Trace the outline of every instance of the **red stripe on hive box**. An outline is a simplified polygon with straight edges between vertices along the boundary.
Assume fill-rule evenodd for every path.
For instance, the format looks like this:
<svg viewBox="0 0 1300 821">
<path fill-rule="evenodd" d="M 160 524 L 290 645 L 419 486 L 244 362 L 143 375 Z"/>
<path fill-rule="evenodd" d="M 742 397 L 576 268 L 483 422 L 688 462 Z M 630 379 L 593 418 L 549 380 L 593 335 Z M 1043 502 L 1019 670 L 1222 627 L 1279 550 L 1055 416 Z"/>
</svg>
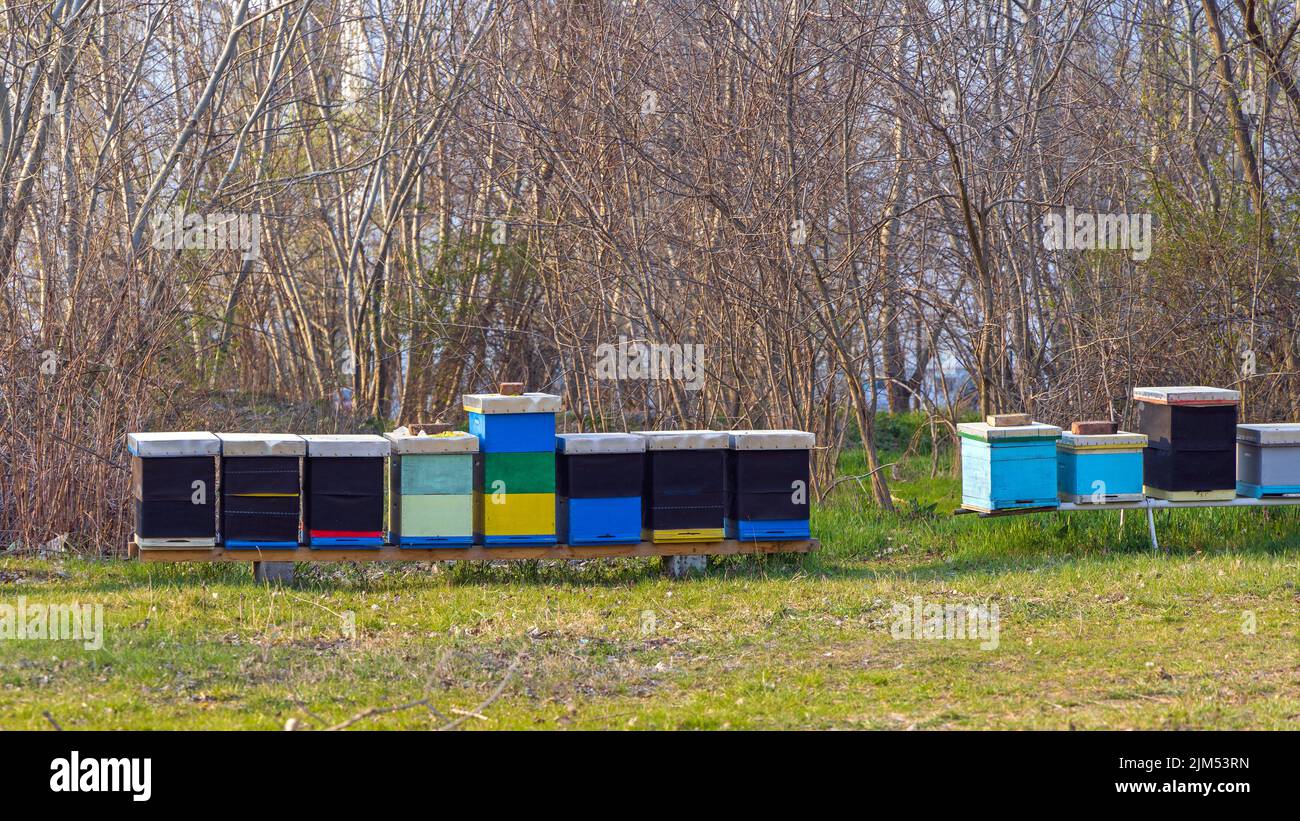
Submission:
<svg viewBox="0 0 1300 821">
<path fill-rule="evenodd" d="M 382 531 L 356 531 L 334 530 L 313 530 L 308 531 L 312 537 L 329 538 L 377 538 L 383 535 Z"/>
</svg>

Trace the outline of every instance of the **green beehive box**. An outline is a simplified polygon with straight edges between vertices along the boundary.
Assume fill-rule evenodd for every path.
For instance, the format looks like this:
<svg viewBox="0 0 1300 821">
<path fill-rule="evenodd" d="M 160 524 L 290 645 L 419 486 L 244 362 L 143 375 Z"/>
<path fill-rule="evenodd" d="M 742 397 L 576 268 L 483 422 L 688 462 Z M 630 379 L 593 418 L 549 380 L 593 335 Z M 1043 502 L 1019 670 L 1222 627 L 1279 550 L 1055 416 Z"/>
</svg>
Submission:
<svg viewBox="0 0 1300 821">
<path fill-rule="evenodd" d="M 555 451 L 539 452 L 515 452 L 485 453 L 481 455 L 482 471 L 482 482 L 480 486 L 485 493 L 502 492 L 513 494 L 555 493 L 556 487 Z"/>
</svg>

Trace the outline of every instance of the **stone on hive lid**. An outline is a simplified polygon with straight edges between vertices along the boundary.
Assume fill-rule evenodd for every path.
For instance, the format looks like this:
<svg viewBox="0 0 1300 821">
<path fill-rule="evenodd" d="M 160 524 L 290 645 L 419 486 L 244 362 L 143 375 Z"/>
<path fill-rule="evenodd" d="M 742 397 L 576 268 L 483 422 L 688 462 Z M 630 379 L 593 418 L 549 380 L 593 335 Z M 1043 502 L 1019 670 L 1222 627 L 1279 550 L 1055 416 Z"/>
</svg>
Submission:
<svg viewBox="0 0 1300 821">
<path fill-rule="evenodd" d="M 986 416 L 985 423 L 992 427 L 1024 426 L 1032 423 L 1031 417 L 1027 414 L 1023 413 L 1016 413 L 1012 414 L 998 414 Z"/>
<path fill-rule="evenodd" d="M 1117 423 L 1112 421 L 1104 420 L 1093 420 L 1091 421 L 1078 421 L 1072 422 L 1070 432 L 1077 435 L 1094 435 L 1113 434 L 1117 432 Z"/>
</svg>

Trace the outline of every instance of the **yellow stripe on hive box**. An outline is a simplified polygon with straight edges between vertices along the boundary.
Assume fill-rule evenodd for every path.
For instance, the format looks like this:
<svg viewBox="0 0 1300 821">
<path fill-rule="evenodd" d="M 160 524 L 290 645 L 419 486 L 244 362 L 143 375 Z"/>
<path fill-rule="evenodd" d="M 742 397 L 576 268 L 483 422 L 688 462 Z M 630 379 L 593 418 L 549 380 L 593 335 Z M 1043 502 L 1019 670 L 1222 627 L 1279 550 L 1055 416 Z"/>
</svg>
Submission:
<svg viewBox="0 0 1300 821">
<path fill-rule="evenodd" d="M 487 493 L 475 491 L 475 532 L 488 537 L 503 536 L 533 536 L 537 534 L 555 534 L 555 504 L 556 497 L 554 493 Z"/>
<path fill-rule="evenodd" d="M 724 528 L 707 528 L 705 529 L 685 529 L 651 530 L 643 531 L 643 540 L 658 543 L 716 542 L 724 540 Z"/>
</svg>

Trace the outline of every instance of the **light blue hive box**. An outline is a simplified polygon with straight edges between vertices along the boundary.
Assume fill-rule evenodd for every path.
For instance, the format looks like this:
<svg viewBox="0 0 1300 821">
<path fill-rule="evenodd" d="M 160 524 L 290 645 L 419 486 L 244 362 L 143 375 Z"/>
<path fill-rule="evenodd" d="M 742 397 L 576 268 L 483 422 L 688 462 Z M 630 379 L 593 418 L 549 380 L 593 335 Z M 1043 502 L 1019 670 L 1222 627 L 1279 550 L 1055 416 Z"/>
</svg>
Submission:
<svg viewBox="0 0 1300 821">
<path fill-rule="evenodd" d="M 1237 426 L 1237 463 L 1236 490 L 1239 495 L 1257 497 L 1300 494 L 1300 423 L 1273 423 L 1269 424 L 1241 424 Z"/>
<path fill-rule="evenodd" d="M 983 512 L 1023 508 L 1058 507 L 1056 443 L 1062 432 L 1059 427 L 1038 423 L 1000 427 L 979 422 L 958 424 L 958 432 L 961 438 L 962 478 L 962 507 Z"/>
<path fill-rule="evenodd" d="M 1143 500 L 1143 450 L 1147 443 L 1147 436 L 1123 431 L 1107 434 L 1075 434 L 1064 431 L 1057 445 L 1058 491 L 1060 500 L 1080 504 L 1137 501 Z"/>
</svg>

